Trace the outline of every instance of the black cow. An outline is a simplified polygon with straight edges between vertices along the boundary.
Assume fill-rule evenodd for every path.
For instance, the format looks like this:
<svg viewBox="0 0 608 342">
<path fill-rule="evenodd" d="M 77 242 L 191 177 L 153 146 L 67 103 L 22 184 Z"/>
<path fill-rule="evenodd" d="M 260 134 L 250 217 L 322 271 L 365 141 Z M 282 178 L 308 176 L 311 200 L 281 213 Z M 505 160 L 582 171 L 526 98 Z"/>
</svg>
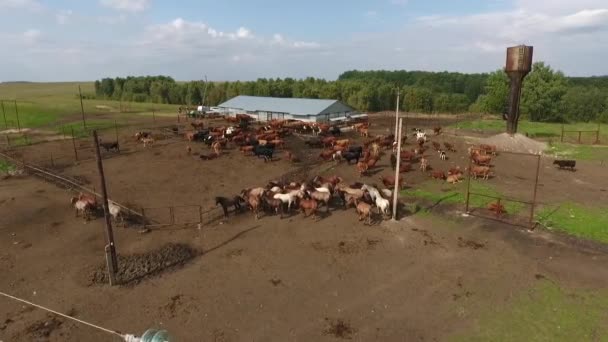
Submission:
<svg viewBox="0 0 608 342">
<path fill-rule="evenodd" d="M 334 126 L 329 130 L 331 131 L 329 131 L 331 135 L 335 136 L 339 136 L 341 135 L 341 131 L 339 127 L 335 126 Z"/>
<path fill-rule="evenodd" d="M 575 170 L 576 165 L 576 161 L 574 160 L 556 160 L 553 163 L 554 165 L 558 165 L 559 169 L 563 169 L 568 168 L 573 171 Z"/>
<path fill-rule="evenodd" d="M 120 152 L 119 145 L 120 144 L 116 141 L 112 142 L 100 142 L 99 145 L 107 151 L 105 152 L 107 152 L 111 150 L 115 150 L 119 152 Z"/>
<path fill-rule="evenodd" d="M 356 153 L 361 154 L 363 153 L 363 147 L 361 146 L 352 146 L 348 148 L 348 152 L 352 153 Z"/>
<path fill-rule="evenodd" d="M 352 160 L 355 160 L 355 164 L 357 164 L 358 163 L 361 156 L 361 153 L 345 152 L 343 153 L 342 154 L 342 158 L 346 160 L 349 165 Z"/>
<path fill-rule="evenodd" d="M 266 146 L 257 145 L 254 149 L 254 155 L 258 157 L 258 159 L 261 155 L 263 157 L 265 162 L 270 161 L 272 161 L 273 157 L 274 149 L 266 147 Z"/>
<path fill-rule="evenodd" d="M 396 158 L 395 154 L 391 154 L 390 161 L 392 170 L 395 170 L 396 169 L 397 157 Z"/>
</svg>

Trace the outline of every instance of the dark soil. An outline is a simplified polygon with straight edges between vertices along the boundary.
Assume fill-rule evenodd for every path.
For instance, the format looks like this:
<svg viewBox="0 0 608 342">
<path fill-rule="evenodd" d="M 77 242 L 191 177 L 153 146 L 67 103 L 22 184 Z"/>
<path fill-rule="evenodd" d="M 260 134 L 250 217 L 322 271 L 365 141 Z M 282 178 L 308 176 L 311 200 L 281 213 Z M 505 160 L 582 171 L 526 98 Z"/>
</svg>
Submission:
<svg viewBox="0 0 608 342">
<path fill-rule="evenodd" d="M 484 243 L 480 243 L 475 241 L 470 240 L 466 240 L 460 237 L 458 239 L 458 246 L 464 248 L 469 248 L 475 250 L 481 249 L 486 247 Z"/>
<path fill-rule="evenodd" d="M 196 250 L 185 244 L 168 244 L 157 250 L 148 253 L 125 256 L 118 255 L 118 264 L 117 281 L 121 284 L 137 283 L 149 277 L 155 276 L 161 273 L 182 265 L 191 260 L 199 254 Z M 108 284 L 109 280 L 105 262 L 89 275 L 91 284 Z"/>
<path fill-rule="evenodd" d="M 349 322 L 346 322 L 341 319 L 333 319 L 325 318 L 326 323 L 328 327 L 324 330 L 324 334 L 332 336 L 336 338 L 347 339 L 352 339 L 352 335 L 357 331 L 351 327 Z"/>
<path fill-rule="evenodd" d="M 52 333 L 56 330 L 60 328 L 63 322 L 54 315 L 48 314 L 46 320 L 36 322 L 28 326 L 25 331 L 30 338 L 34 341 L 47 341 Z"/>
</svg>

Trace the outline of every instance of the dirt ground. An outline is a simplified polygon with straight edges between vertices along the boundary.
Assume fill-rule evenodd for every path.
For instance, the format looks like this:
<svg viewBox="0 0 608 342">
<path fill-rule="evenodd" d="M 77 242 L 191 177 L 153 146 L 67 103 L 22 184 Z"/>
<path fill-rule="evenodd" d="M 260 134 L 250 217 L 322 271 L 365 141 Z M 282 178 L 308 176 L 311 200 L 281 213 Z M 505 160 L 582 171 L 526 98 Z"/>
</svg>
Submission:
<svg viewBox="0 0 608 342">
<path fill-rule="evenodd" d="M 447 213 L 442 216 L 409 216 L 396 223 L 388 221 L 371 226 L 360 224 L 353 210 L 333 209 L 318 221 L 298 215 L 283 219 L 267 216 L 257 220 L 247 213 L 204 227 L 169 227 L 142 234 L 135 229 L 115 227 L 116 243 L 120 255 L 138 266 L 123 272 L 156 271 L 155 267 L 162 263 L 167 269 L 120 287 L 100 286 L 94 275 L 104 264 L 104 220 L 98 219 L 85 224 L 69 207 L 69 192 L 30 176 L 0 180 L 0 272 L 8 276 L 0 277 L 0 290 L 91 322 L 127 333 L 140 333 L 151 327 L 168 329 L 179 341 L 332 341 L 338 339 L 390 341 L 443 340 L 475 326 L 486 308 L 503 305 L 541 279 L 549 279 L 566 288 L 602 289 L 608 286 L 607 254 L 567 243 L 542 233 L 531 233 L 500 223 Z M 212 208 L 214 196 L 235 194 L 245 187 L 260 186 L 299 167 L 279 159 L 269 164 L 231 149 L 218 160 L 206 161 L 187 155 L 182 138 L 170 138 L 149 149 L 127 144 L 132 131 L 120 131 L 125 150 L 136 151 L 104 159 L 110 198 L 139 207 L 197 204 Z M 0 297 L 0 341 L 113 341 L 112 336 Z M 551 202 L 570 200 L 596 204 L 606 200 L 604 166 L 581 162 L 577 173 L 557 171 L 543 158 L 539 200 Z M 488 182 L 511 196 L 530 195 L 536 165 L 504 154 L 496 159 L 495 177 Z M 288 146 L 308 164 L 308 177 L 318 173 L 342 175 L 347 181 L 359 180 L 354 165 L 312 164 L 319 150 L 307 150 L 299 138 L 291 138 Z M 458 152 L 441 162 L 435 152 L 427 152 L 435 169 L 447 170 L 450 164 L 464 166 L 468 137 L 447 135 L 432 139 L 454 143 Z M 97 186 L 94 161 L 83 161 L 74 166 L 73 161 L 59 168 L 64 174 L 78 177 L 92 187 Z M 64 145 L 56 142 L 28 147 L 26 158 L 35 158 L 55 149 L 59 154 Z M 378 176 L 391 174 L 386 155 L 373 175 L 361 181 L 380 184 Z M 417 170 L 404 175 L 410 187 L 429 181 L 429 176 Z M 390 118 L 371 121 L 375 130 L 386 131 Z M 187 246 L 184 258 L 173 253 L 175 246 Z M 196 144 L 195 152 L 210 153 L 206 146 Z M 424 121 L 411 124 L 426 126 Z"/>
</svg>

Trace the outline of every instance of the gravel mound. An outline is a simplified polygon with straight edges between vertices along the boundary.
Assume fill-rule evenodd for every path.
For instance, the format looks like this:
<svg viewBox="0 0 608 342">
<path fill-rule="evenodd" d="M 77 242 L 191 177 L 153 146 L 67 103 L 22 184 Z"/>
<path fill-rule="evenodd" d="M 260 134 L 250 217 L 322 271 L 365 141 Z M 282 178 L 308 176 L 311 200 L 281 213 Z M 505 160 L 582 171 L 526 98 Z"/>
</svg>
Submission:
<svg viewBox="0 0 608 342">
<path fill-rule="evenodd" d="M 548 148 L 547 144 L 527 137 L 521 134 L 515 134 L 513 137 L 506 133 L 502 133 L 485 139 L 480 139 L 480 143 L 496 146 L 498 150 L 514 152 L 537 154 L 541 154 Z"/>
</svg>

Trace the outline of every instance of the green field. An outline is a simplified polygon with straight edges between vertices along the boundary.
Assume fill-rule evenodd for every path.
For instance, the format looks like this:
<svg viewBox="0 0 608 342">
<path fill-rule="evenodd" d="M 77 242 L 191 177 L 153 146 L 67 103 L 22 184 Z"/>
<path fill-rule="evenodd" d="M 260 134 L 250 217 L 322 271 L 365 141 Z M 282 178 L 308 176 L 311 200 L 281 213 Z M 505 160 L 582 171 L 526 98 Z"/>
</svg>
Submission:
<svg viewBox="0 0 608 342">
<path fill-rule="evenodd" d="M 608 146 L 592 145 L 585 145 L 561 143 L 551 143 L 548 150 L 545 153 L 554 155 L 559 158 L 565 159 L 586 160 L 608 160 Z"/>
<path fill-rule="evenodd" d="M 507 305 L 500 305 L 482 313 L 479 323 L 469 332 L 453 338 L 453 341 L 571 341 L 608 341 L 608 327 L 606 323 L 608 308 L 608 293 L 603 292 L 580 290 L 566 290 L 549 280 L 543 280 L 536 286 L 519 295 L 513 302 Z"/>
<path fill-rule="evenodd" d="M 81 108 L 78 93 L 78 88 L 80 84 L 83 95 L 94 93 L 94 82 L 66 82 L 62 83 L 0 83 L 0 100 L 4 100 L 4 111 L 6 116 L 8 128 L 17 128 L 17 117 L 13 100 L 17 100 L 20 126 L 31 128 L 49 126 L 57 126 L 76 119 L 81 115 Z M 83 100 L 85 113 L 89 117 L 102 113 L 120 113 L 121 106 L 125 112 L 147 115 L 154 111 L 160 114 L 175 113 L 178 106 L 152 103 L 121 102 L 110 100 L 88 100 Z M 5 128 L 4 118 L 0 116 L 0 127 Z M 121 115 L 128 115 L 127 113 Z"/>
<path fill-rule="evenodd" d="M 530 137 L 537 138 L 560 138 L 563 124 L 555 123 L 533 122 L 525 120 L 519 120 L 518 131 L 523 134 L 527 133 Z M 501 133 L 505 131 L 506 125 L 505 121 L 496 119 L 486 119 L 482 120 L 466 121 L 457 123 L 451 126 L 461 129 L 481 131 L 488 133 Z M 564 125 L 564 130 L 568 131 L 579 130 L 597 130 L 599 124 L 595 123 L 573 123 Z M 608 128 L 603 125 L 600 128 L 600 141 L 608 143 Z M 582 140 L 586 142 L 591 142 L 596 138 L 592 133 L 587 133 L 582 135 Z M 578 134 L 572 133 L 566 133 L 565 139 L 569 140 L 576 139 Z"/>
<path fill-rule="evenodd" d="M 602 209 L 583 206 L 575 203 L 565 203 L 556 208 L 543 208 L 537 215 L 537 220 L 550 229 L 558 230 L 574 236 L 606 243 L 608 243 L 608 213 Z"/>
</svg>

